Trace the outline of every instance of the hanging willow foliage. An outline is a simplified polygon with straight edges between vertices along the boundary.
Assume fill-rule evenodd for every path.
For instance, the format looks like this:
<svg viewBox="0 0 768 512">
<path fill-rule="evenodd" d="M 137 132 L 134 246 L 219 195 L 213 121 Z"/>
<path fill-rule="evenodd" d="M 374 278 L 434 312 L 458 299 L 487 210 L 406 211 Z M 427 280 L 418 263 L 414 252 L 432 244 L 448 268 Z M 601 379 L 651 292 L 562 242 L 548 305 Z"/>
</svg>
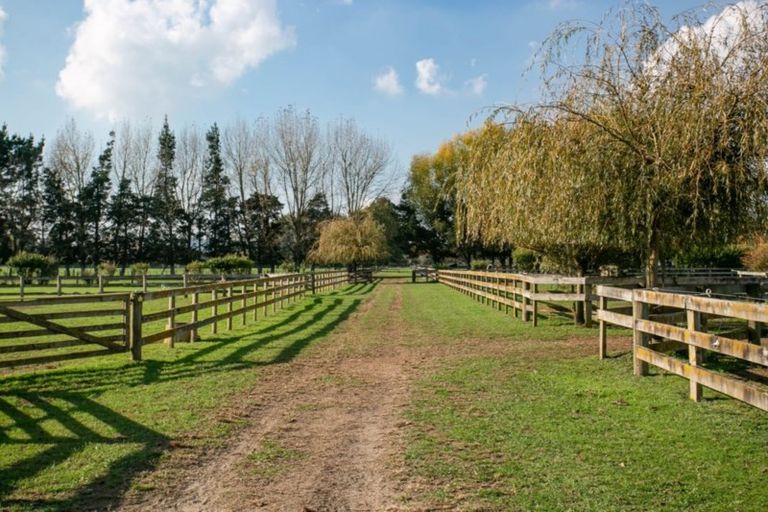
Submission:
<svg viewBox="0 0 768 512">
<path fill-rule="evenodd" d="M 357 215 L 352 217 L 330 220 L 321 226 L 319 239 L 310 254 L 310 261 L 322 264 L 341 264 L 353 267 L 359 265 L 376 263 L 386 261 L 389 256 L 387 240 L 383 227 L 368 215 Z"/>
<path fill-rule="evenodd" d="M 506 242 L 544 252 L 581 268 L 615 251 L 630 251 L 644 256 L 651 285 L 655 283 L 656 266 L 661 254 L 671 255 L 689 245 L 727 244 L 761 226 L 766 217 L 768 140 L 768 6 L 763 2 L 749 2 L 728 8 L 703 24 L 690 14 L 676 19 L 672 29 L 663 23 L 656 8 L 631 1 L 595 26 L 571 23 L 560 26 L 543 47 L 542 59 L 545 82 L 546 100 L 527 111 L 514 107 L 502 110 L 508 124 L 503 143 L 480 141 L 475 147 L 473 163 L 457 180 L 463 227 L 483 241 Z M 574 46 L 586 49 L 583 59 L 570 63 L 562 56 Z"/>
</svg>

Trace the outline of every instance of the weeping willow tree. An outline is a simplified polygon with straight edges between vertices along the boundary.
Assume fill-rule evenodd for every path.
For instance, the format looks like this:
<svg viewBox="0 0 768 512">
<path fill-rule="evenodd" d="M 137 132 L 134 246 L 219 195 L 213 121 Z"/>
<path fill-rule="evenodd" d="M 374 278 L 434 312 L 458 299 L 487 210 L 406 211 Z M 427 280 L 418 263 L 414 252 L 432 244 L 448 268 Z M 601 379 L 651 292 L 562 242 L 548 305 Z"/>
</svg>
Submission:
<svg viewBox="0 0 768 512">
<path fill-rule="evenodd" d="M 655 285 L 659 260 L 691 245 L 725 245 L 761 227 L 766 216 L 766 167 L 768 148 L 768 6 L 763 2 L 747 2 L 727 7 L 719 14 L 702 23 L 693 12 L 674 18 L 672 26 L 665 25 L 656 9 L 644 3 L 629 2 L 597 24 L 565 23 L 544 43 L 540 58 L 545 82 L 545 101 L 526 111 L 513 107 L 503 110 L 510 125 L 499 151 L 486 151 L 482 144 L 477 147 L 473 166 L 457 181 L 467 229 L 484 240 L 504 240 L 577 262 L 595 258 L 606 251 L 623 250 L 640 254 L 645 261 L 648 286 Z M 570 48 L 582 48 L 585 55 L 572 62 Z"/>
<path fill-rule="evenodd" d="M 387 239 L 384 228 L 369 215 L 360 214 L 346 218 L 339 218 L 328 221 L 321 226 L 319 238 L 315 246 L 310 253 L 310 261 L 322 264 L 339 264 L 346 265 L 352 271 L 356 270 L 359 265 L 371 264 L 386 261 L 389 256 Z"/>
<path fill-rule="evenodd" d="M 546 117 L 534 111 L 518 112 L 505 129 L 490 125 L 471 141 L 469 162 L 457 179 L 457 194 L 460 206 L 459 225 L 469 236 L 487 245 L 505 244 L 532 249 L 549 257 L 562 267 L 580 275 L 622 249 L 613 233 L 609 204 L 594 193 L 603 185 L 603 166 L 613 164 L 609 153 L 599 148 L 594 128 L 580 119 L 567 116 Z"/>
</svg>

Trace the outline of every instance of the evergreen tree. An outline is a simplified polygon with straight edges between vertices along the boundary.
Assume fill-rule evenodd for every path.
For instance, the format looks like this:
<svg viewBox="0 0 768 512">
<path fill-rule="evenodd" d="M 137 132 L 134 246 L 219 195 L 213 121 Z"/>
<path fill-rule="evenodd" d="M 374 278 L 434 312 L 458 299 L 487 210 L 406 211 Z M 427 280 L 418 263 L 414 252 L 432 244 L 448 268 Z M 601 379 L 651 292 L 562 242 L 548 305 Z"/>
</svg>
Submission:
<svg viewBox="0 0 768 512">
<path fill-rule="evenodd" d="M 177 179 L 174 173 L 174 167 L 176 144 L 176 138 L 171 130 L 166 116 L 158 141 L 158 160 L 159 166 L 155 182 L 152 200 L 153 228 L 154 254 L 167 263 L 173 273 L 177 259 L 177 241 L 176 230 L 179 225 L 181 214 L 181 206 L 177 196 Z"/>
<path fill-rule="evenodd" d="M 253 240 L 254 244 L 253 258 L 258 267 L 260 274 L 266 265 L 273 272 L 279 257 L 279 240 L 282 228 L 281 215 L 283 206 L 277 197 L 273 195 L 254 192 L 247 200 L 247 206 L 248 216 L 246 220 L 250 225 L 254 234 Z"/>
<path fill-rule="evenodd" d="M 88 184 L 84 187 L 80 203 L 83 210 L 83 218 L 90 232 L 88 233 L 89 239 L 90 257 L 94 265 L 101 263 L 103 251 L 102 227 L 106 217 L 111 182 L 110 177 L 113 165 L 112 160 L 115 137 L 114 132 L 110 132 L 110 139 L 105 149 L 99 157 L 97 166 L 93 168 Z"/>
<path fill-rule="evenodd" d="M 47 234 L 47 239 L 44 250 L 63 262 L 71 262 L 75 256 L 73 249 L 73 234 L 75 226 L 73 214 L 74 206 L 67 195 L 63 180 L 59 172 L 55 169 L 46 167 L 43 171 L 43 190 L 42 223 Z"/>
<path fill-rule="evenodd" d="M 34 225 L 39 222 L 39 188 L 44 142 L 36 143 L 32 136 L 24 137 L 9 134 L 4 124 L 0 129 L 0 257 L 7 257 L 21 250 L 32 248 L 36 241 Z"/>
<path fill-rule="evenodd" d="M 138 221 L 135 216 L 137 199 L 131 188 L 131 180 L 125 177 L 119 180 L 117 190 L 110 202 L 107 216 L 111 237 L 111 257 L 120 266 L 121 274 L 125 273 L 126 266 L 131 262 L 136 236 L 135 228 Z"/>
<path fill-rule="evenodd" d="M 203 188 L 200 199 L 202 214 L 202 224 L 207 236 L 206 253 L 210 256 L 218 256 L 228 254 L 232 249 L 232 227 L 235 214 L 235 200 L 229 196 L 230 179 L 225 175 L 221 153 L 220 130 L 215 122 L 206 135 L 208 151 L 203 179 Z"/>
</svg>

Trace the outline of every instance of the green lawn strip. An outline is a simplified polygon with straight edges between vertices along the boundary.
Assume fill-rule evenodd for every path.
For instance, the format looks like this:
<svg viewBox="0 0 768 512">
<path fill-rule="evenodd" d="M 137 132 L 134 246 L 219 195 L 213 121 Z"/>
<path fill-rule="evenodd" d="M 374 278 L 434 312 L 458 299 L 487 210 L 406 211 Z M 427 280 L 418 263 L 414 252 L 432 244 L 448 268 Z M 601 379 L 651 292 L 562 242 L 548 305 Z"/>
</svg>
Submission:
<svg viewBox="0 0 768 512">
<path fill-rule="evenodd" d="M 424 499 L 441 506 L 488 510 L 768 510 L 768 497 L 763 484 L 768 471 L 768 461 L 763 457 L 768 447 L 768 423 L 763 412 L 705 390 L 706 401 L 698 404 L 688 400 L 688 382 L 670 375 L 633 378 L 630 355 L 599 362 L 594 356 L 574 355 L 560 339 L 589 335 L 596 337 L 596 331 L 546 321 L 537 330 L 495 311 L 451 290 L 428 286 L 407 288 L 405 314 L 414 327 L 429 328 L 453 341 L 469 338 L 508 339 L 509 353 L 455 359 L 420 382 L 409 411 L 412 423 L 408 440 L 407 461 L 411 472 L 429 483 Z M 552 351 L 534 350 L 533 338 L 550 344 Z"/>
<path fill-rule="evenodd" d="M 371 288 L 359 288 L 355 294 L 343 289 L 335 293 L 310 297 L 243 329 L 206 337 L 203 342 L 177 344 L 175 350 L 156 344 L 145 348 L 143 363 L 131 363 L 123 353 L 69 363 L 53 369 L 4 376 L 0 382 L 0 510 L 70 510 L 119 495 L 130 486 L 137 472 L 151 467 L 173 443 L 218 443 L 237 423 L 237 419 L 216 415 L 230 398 L 253 385 L 259 378 L 261 366 L 290 361 L 313 343 L 323 338 L 356 309 Z"/>
<path fill-rule="evenodd" d="M 437 283 L 419 283 L 404 287 L 404 296 L 407 307 L 402 308 L 406 321 L 449 342 L 460 340 L 466 338 L 501 339 L 512 338 L 520 340 L 555 340 L 575 336 L 596 336 L 596 329 L 574 326 L 571 316 L 540 314 L 539 324 L 535 329 L 531 323 L 514 318 L 511 312 L 506 314 L 490 305 L 482 304 L 459 292 Z"/>
</svg>

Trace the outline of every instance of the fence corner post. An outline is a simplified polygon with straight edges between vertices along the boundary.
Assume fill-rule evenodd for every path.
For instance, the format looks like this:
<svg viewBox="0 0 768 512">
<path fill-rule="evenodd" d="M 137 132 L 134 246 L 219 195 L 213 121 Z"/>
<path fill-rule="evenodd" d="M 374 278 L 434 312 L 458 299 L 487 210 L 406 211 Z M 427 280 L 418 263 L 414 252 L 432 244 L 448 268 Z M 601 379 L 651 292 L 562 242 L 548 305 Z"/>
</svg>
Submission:
<svg viewBox="0 0 768 512">
<path fill-rule="evenodd" d="M 142 357 L 142 332 L 143 298 L 143 293 L 139 292 L 134 292 L 130 294 L 129 303 L 129 317 L 128 341 L 131 353 L 131 357 L 133 361 L 141 361 Z"/>
</svg>

